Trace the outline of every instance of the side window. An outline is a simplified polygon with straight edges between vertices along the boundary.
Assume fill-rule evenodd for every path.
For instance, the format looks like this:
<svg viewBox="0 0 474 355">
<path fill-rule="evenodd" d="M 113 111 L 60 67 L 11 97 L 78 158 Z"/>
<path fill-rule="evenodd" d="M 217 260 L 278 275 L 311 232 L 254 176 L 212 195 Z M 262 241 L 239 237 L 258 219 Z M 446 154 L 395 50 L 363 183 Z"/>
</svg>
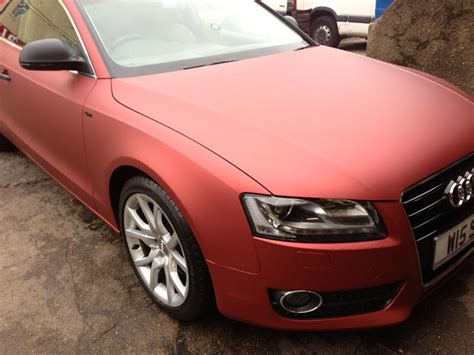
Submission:
<svg viewBox="0 0 474 355">
<path fill-rule="evenodd" d="M 0 37 L 4 38 L 11 42 L 15 43 L 21 46 L 25 44 L 18 39 L 19 28 L 20 22 L 19 16 L 13 16 L 18 13 L 18 9 L 14 14 L 14 9 L 19 8 L 22 2 L 23 1 L 17 0 L 0 0 Z"/>
<path fill-rule="evenodd" d="M 22 46 L 26 44 L 37 40 L 54 38 L 62 40 L 67 46 L 73 55 L 77 55 L 79 50 L 79 40 L 73 26 L 68 17 L 65 11 L 58 0 L 0 0 L 0 4 L 4 5 L 0 20 L 0 26 L 3 26 L 3 37 Z"/>
</svg>

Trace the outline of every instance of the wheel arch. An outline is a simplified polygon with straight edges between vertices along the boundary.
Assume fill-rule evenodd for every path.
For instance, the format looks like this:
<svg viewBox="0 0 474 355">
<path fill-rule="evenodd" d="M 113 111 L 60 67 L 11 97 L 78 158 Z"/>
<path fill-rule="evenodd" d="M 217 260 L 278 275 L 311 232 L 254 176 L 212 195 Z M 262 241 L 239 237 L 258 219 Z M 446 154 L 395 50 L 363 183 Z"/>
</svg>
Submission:
<svg viewBox="0 0 474 355">
<path fill-rule="evenodd" d="M 119 225 L 119 212 L 120 208 L 119 204 L 120 200 L 120 196 L 124 186 L 128 180 L 135 176 L 142 175 L 150 178 L 150 176 L 142 170 L 130 165 L 123 165 L 116 168 L 112 173 L 109 179 L 109 197 L 111 206 L 115 220 L 116 224 Z"/>
<path fill-rule="evenodd" d="M 310 27 L 316 19 L 323 16 L 332 16 L 336 22 L 338 17 L 335 11 L 332 9 L 328 7 L 317 7 L 313 9 L 312 8 L 310 19 Z"/>
<path fill-rule="evenodd" d="M 144 176 L 155 182 L 157 184 L 171 197 L 185 217 L 188 222 L 191 222 L 188 212 L 175 192 L 159 175 L 156 171 L 142 163 L 133 159 L 127 159 L 118 162 L 110 170 L 108 185 L 109 202 L 111 206 L 116 225 L 119 226 L 119 213 L 120 207 L 119 205 L 121 192 L 126 182 L 131 178 L 138 175 Z"/>
<path fill-rule="evenodd" d="M 126 181 L 137 174 L 147 177 L 158 185 L 169 195 L 180 211 L 189 225 L 207 261 L 246 272 L 259 272 L 259 264 L 250 228 L 246 217 L 240 202 L 239 191 L 255 191 L 262 194 L 266 191 L 243 174 L 235 174 L 234 169 L 226 162 L 221 159 L 214 159 L 213 154 L 204 166 L 195 162 L 180 162 L 176 159 L 160 159 L 161 154 L 148 156 L 144 161 L 134 158 L 130 155 L 115 159 L 106 169 L 102 182 L 104 189 L 104 193 L 98 201 L 100 208 L 113 224 L 120 228 L 120 194 Z M 232 235 L 236 244 L 235 248 L 224 253 L 221 248 L 229 243 L 231 239 L 221 238 L 222 235 Z M 209 213 L 216 218 L 220 227 L 216 229 L 216 223 L 212 226 L 206 222 L 209 217 Z M 245 260 L 236 256 L 236 250 L 248 256 Z M 209 196 L 223 196 L 210 204 Z M 235 223 L 236 219 L 241 220 L 237 227 L 232 225 L 229 221 Z"/>
</svg>

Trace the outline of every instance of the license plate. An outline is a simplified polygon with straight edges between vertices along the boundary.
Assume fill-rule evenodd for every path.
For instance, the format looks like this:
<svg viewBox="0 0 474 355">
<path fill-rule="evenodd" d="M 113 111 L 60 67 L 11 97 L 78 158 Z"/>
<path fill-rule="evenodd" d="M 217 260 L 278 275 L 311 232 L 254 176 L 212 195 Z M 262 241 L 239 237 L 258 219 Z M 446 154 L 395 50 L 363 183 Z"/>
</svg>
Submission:
<svg viewBox="0 0 474 355">
<path fill-rule="evenodd" d="M 435 245 L 435 251 L 433 265 L 433 270 L 435 270 L 453 258 L 463 250 L 471 245 L 474 240 L 474 214 L 472 216 L 443 235 L 434 239 Z"/>
</svg>

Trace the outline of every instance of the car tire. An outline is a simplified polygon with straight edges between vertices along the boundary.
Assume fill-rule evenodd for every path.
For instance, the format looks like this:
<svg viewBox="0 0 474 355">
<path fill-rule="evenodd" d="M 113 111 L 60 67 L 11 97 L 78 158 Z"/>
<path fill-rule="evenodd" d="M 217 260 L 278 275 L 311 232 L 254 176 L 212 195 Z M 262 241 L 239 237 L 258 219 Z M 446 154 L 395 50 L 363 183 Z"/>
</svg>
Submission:
<svg viewBox="0 0 474 355">
<path fill-rule="evenodd" d="M 165 191 L 153 181 L 144 176 L 136 176 L 127 181 L 121 193 L 120 202 L 120 227 L 130 262 L 136 274 L 146 291 L 159 307 L 175 319 L 183 321 L 190 321 L 198 319 L 215 308 L 215 300 L 210 275 L 204 258 L 197 242 L 188 224 L 176 205 Z"/>
<path fill-rule="evenodd" d="M 0 152 L 9 152 L 14 150 L 15 148 L 13 144 L 2 135 L 0 133 Z"/>
<path fill-rule="evenodd" d="M 338 47 L 341 40 L 338 30 L 337 24 L 335 20 L 332 16 L 322 16 L 315 19 L 311 27 L 311 36 L 318 44 L 333 47 Z"/>
</svg>

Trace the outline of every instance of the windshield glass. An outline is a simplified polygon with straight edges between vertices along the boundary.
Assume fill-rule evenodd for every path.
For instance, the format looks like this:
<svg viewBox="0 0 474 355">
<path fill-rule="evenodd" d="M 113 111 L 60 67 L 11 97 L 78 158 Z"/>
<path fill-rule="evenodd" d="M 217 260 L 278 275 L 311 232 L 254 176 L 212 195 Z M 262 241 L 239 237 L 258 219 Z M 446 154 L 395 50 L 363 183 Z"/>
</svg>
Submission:
<svg viewBox="0 0 474 355">
<path fill-rule="evenodd" d="M 185 69 L 254 57 L 298 49 L 309 45 L 297 32 L 288 26 L 280 19 L 252 0 L 79 0 L 83 12 L 93 31 L 113 76 L 131 76 Z"/>
</svg>

